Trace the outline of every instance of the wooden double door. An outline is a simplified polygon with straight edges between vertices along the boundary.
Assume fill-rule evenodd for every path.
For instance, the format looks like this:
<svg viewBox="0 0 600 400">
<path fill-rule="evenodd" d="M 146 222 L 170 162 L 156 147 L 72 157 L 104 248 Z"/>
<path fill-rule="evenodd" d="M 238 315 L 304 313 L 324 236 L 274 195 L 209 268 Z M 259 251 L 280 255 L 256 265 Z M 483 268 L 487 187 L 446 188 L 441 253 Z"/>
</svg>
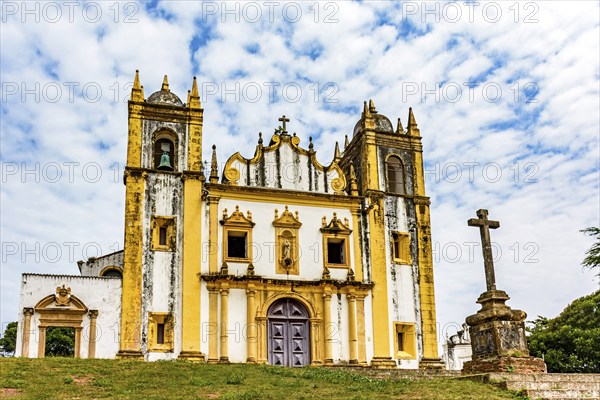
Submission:
<svg viewBox="0 0 600 400">
<path fill-rule="evenodd" d="M 302 304 L 295 300 L 286 298 L 277 301 L 270 306 L 268 313 L 268 356 L 270 364 L 291 367 L 302 367 L 310 364 L 309 316 L 307 310 Z"/>
</svg>

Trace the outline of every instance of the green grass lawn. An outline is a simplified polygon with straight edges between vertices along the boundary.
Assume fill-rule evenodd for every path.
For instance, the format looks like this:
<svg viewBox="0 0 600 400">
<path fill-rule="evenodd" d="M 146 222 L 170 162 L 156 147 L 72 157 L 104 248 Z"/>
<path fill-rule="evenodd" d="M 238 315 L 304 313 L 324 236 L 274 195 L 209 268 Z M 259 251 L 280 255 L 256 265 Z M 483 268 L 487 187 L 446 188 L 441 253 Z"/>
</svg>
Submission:
<svg viewBox="0 0 600 400">
<path fill-rule="evenodd" d="M 515 395 L 488 385 L 464 380 L 438 379 L 411 381 L 388 381 L 372 379 L 353 372 L 332 369 L 316 368 L 293 369 L 260 365 L 215 365 L 184 362 L 147 362 L 116 360 L 94 360 L 62 358 L 30 359 L 6 358 L 0 360 L 0 398 L 23 399 L 218 399 L 226 400 L 281 399 L 287 400 L 318 399 L 336 400 L 421 399 L 433 400 L 442 399 L 478 400 L 520 399 Z"/>
</svg>

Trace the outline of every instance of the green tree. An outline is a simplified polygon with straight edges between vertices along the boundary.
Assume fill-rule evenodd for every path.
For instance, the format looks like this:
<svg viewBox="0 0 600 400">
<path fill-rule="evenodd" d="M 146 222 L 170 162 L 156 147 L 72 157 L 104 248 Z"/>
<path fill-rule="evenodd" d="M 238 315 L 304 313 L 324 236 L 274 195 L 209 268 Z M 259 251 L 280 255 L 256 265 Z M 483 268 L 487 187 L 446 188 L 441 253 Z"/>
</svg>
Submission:
<svg viewBox="0 0 600 400">
<path fill-rule="evenodd" d="M 45 356 L 58 356 L 69 357 L 74 355 L 74 328 L 48 327 L 46 331 L 46 347 Z"/>
<path fill-rule="evenodd" d="M 586 251 L 586 256 L 582 263 L 583 266 L 590 269 L 598 268 L 599 270 L 597 276 L 600 277 L 600 228 L 594 227 L 590 227 L 580 231 L 589 236 L 595 237 L 598 240 L 593 244 L 591 248 Z"/>
<path fill-rule="evenodd" d="M 14 354 L 16 348 L 17 328 L 17 322 L 11 322 L 7 324 L 7 325 L 4 331 L 3 335 L 0 339 L 0 353 Z"/>
<path fill-rule="evenodd" d="M 527 330 L 531 333 L 528 339 L 529 347 L 531 355 L 544 358 L 548 368 L 548 372 L 567 373 L 600 373 L 600 290 L 592 294 L 575 300 L 563 310 L 559 316 L 553 319 L 538 317 Z"/>
</svg>

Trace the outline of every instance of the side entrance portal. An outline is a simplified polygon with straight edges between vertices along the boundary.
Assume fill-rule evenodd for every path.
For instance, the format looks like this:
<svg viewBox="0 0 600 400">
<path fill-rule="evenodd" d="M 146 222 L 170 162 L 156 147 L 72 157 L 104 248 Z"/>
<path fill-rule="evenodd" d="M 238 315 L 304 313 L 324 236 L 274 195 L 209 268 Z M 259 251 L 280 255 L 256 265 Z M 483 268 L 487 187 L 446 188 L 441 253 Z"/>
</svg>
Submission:
<svg viewBox="0 0 600 400">
<path fill-rule="evenodd" d="M 281 299 L 272 304 L 268 311 L 268 357 L 270 365 L 276 365 L 292 367 L 302 367 L 310 364 L 309 316 L 305 307 L 297 301 L 292 299 Z"/>
</svg>

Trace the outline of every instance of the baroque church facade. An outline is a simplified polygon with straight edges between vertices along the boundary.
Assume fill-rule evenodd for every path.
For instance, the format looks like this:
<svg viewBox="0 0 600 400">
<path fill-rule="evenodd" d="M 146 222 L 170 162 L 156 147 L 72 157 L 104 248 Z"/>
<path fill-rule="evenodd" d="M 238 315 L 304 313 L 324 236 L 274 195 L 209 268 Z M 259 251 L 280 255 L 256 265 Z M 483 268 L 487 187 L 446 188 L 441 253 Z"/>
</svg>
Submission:
<svg viewBox="0 0 600 400">
<path fill-rule="evenodd" d="M 421 137 L 411 108 L 406 129 L 399 122 L 395 130 L 387 117 L 377 112 L 373 101 L 367 102 L 342 152 L 336 143 L 334 158 L 328 165 L 319 164 L 311 137 L 304 148 L 298 135 L 287 132 L 288 117 L 279 118 L 280 125 L 270 138 L 260 136 L 252 159 L 237 153 L 228 158 L 220 172 L 214 145 L 210 167 L 202 163 L 203 111 L 195 77 L 185 103 L 170 91 L 166 75 L 161 90 L 145 98 L 137 70 L 129 106 L 127 165 L 123 176 L 126 187 L 124 250 L 78 263 L 81 276 L 23 274 L 16 356 L 44 357 L 46 328 L 56 326 L 75 328 L 75 357 L 131 358 L 148 360 L 183 359 L 212 362 L 243 362 L 290 366 L 321 365 L 344 363 L 377 367 L 440 368 L 438 356 L 429 209 L 430 200 L 425 193 Z"/>
</svg>

